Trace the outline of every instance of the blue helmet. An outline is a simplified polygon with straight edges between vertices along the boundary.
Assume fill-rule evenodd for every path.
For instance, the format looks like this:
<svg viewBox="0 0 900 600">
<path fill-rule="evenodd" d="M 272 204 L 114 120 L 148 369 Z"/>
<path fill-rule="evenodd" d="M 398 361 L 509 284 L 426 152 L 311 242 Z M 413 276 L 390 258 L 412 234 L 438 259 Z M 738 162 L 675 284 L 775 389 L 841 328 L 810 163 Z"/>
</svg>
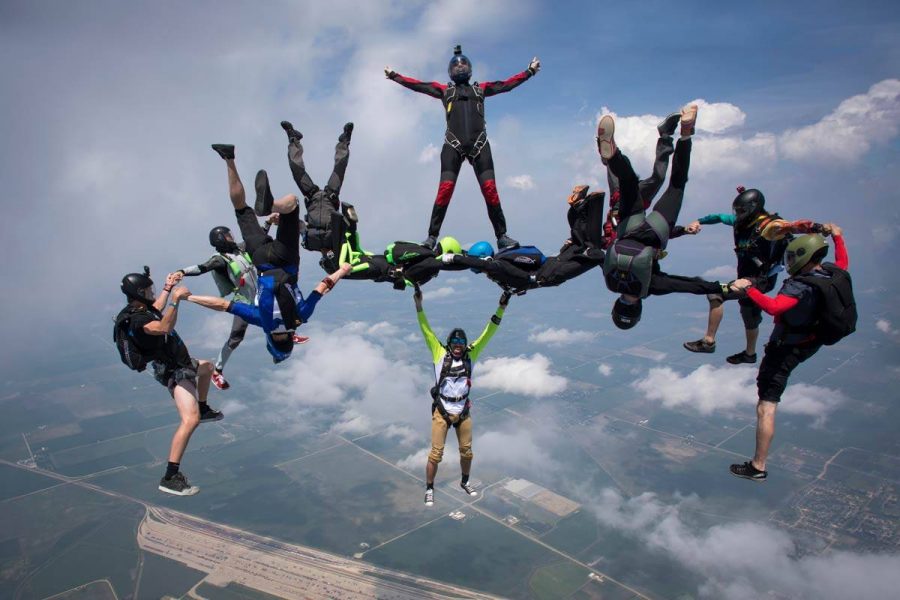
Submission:
<svg viewBox="0 0 900 600">
<path fill-rule="evenodd" d="M 471 78 L 472 72 L 472 66 L 470 61 L 466 56 L 462 54 L 461 46 L 457 45 L 454 49 L 454 55 L 451 59 L 448 66 L 448 73 L 452 81 L 458 84 L 466 83 Z"/>
<path fill-rule="evenodd" d="M 473 244 L 468 251 L 468 255 L 471 256 L 481 258 L 494 256 L 494 250 L 491 244 L 486 241 L 480 241 Z"/>
<path fill-rule="evenodd" d="M 277 341 L 272 338 L 271 333 L 266 332 L 266 348 L 272 357 L 275 364 L 277 364 L 289 358 L 293 349 L 293 339 L 289 338 L 288 340 Z"/>
</svg>

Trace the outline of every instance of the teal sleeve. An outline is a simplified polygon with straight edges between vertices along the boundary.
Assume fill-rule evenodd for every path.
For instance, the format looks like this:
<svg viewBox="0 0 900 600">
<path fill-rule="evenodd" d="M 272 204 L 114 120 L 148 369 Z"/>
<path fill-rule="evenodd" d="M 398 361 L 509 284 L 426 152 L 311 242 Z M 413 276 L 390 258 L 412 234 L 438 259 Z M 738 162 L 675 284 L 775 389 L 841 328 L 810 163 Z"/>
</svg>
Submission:
<svg viewBox="0 0 900 600">
<path fill-rule="evenodd" d="M 476 361 L 490 340 L 496 332 L 501 321 L 504 311 L 504 307 L 499 307 L 489 321 L 479 337 L 471 345 L 469 351 L 469 356 L 472 361 Z"/>
<path fill-rule="evenodd" d="M 735 215 L 728 213 L 720 213 L 718 214 L 710 214 L 700 218 L 698 221 L 701 225 L 722 223 L 733 227 L 735 223 Z"/>
<path fill-rule="evenodd" d="M 419 325 L 426 343 L 432 354 L 432 359 L 435 364 L 443 358 L 445 352 L 444 348 L 431 328 L 423 309 L 422 311 L 417 311 L 417 317 Z"/>
</svg>

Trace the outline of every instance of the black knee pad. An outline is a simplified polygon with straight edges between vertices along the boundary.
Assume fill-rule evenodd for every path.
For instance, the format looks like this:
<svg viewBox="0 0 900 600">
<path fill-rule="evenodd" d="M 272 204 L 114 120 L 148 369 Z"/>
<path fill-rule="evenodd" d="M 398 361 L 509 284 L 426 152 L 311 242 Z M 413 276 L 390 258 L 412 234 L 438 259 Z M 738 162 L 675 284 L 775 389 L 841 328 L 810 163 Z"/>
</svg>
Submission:
<svg viewBox="0 0 900 600">
<path fill-rule="evenodd" d="M 762 322 L 762 309 L 754 303 L 748 298 L 744 298 L 739 301 L 740 307 L 740 312 L 745 328 L 750 330 L 759 328 Z"/>
</svg>

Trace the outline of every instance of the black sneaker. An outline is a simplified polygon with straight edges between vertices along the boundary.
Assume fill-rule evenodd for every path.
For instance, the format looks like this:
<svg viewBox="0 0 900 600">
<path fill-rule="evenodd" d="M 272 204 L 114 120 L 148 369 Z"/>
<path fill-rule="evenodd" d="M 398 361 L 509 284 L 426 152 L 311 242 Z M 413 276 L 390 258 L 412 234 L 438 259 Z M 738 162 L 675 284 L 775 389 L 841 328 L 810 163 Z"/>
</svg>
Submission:
<svg viewBox="0 0 900 600">
<path fill-rule="evenodd" d="M 518 248 L 520 246 L 519 242 L 505 234 L 497 238 L 497 244 L 498 250 Z"/>
<path fill-rule="evenodd" d="M 337 141 L 344 143 L 349 143 L 351 139 L 354 126 L 353 122 L 349 122 L 344 125 L 343 132 L 339 137 Z"/>
<path fill-rule="evenodd" d="M 178 472 L 169 479 L 163 478 L 160 482 L 158 489 L 166 493 L 178 496 L 189 496 L 197 494 L 200 491 L 198 487 L 190 485 L 182 472 Z"/>
<path fill-rule="evenodd" d="M 741 351 L 741 352 L 731 355 L 726 358 L 726 361 L 731 364 L 751 364 L 756 363 L 757 359 L 757 354 L 749 354 L 745 351 Z"/>
<path fill-rule="evenodd" d="M 463 483 L 461 481 L 460 486 L 469 496 L 476 496 L 479 494 L 474 487 L 469 482 Z"/>
<path fill-rule="evenodd" d="M 200 413 L 200 423 L 219 421 L 224 419 L 224 414 L 220 411 L 214 409 L 210 408 L 206 411 Z"/>
<path fill-rule="evenodd" d="M 760 471 L 753 466 L 751 461 L 748 461 L 742 464 L 732 464 L 730 467 L 730 471 L 734 476 L 761 482 L 766 480 L 767 476 L 767 471 Z"/>
<path fill-rule="evenodd" d="M 702 338 L 695 341 L 685 342 L 683 345 L 684 348 L 692 352 L 699 353 L 714 353 L 716 348 L 716 342 L 708 343 Z"/>
<path fill-rule="evenodd" d="M 235 158 L 234 150 L 235 146 L 228 144 L 212 144 L 211 146 L 214 151 L 223 159 L 227 160 Z"/>
<path fill-rule="evenodd" d="M 431 249 L 435 248 L 437 244 L 437 240 L 435 236 L 428 236 L 420 245 L 425 246 Z"/>
<path fill-rule="evenodd" d="M 298 142 L 303 139 L 303 134 L 295 129 L 291 123 L 287 121 L 282 121 L 280 124 L 282 128 L 287 132 L 288 138 L 290 142 Z"/>
<path fill-rule="evenodd" d="M 434 490 L 429 488 L 430 489 L 426 489 L 425 496 L 424 500 L 425 506 L 432 506 L 434 503 Z"/>
<path fill-rule="evenodd" d="M 660 137 L 672 137 L 677 129 L 681 116 L 680 112 L 675 112 L 666 117 L 658 124 L 657 129 Z"/>
<path fill-rule="evenodd" d="M 256 199 L 254 210 L 257 216 L 261 217 L 265 217 L 271 214 L 274 202 L 274 198 L 271 191 L 266 170 L 260 170 L 257 174 L 255 179 Z"/>
</svg>

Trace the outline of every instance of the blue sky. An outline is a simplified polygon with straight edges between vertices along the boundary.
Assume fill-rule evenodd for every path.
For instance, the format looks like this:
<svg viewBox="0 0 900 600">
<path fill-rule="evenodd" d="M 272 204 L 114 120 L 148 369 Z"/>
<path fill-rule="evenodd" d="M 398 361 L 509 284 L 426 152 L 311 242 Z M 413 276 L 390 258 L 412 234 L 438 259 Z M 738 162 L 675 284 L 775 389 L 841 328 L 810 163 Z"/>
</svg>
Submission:
<svg viewBox="0 0 900 600">
<path fill-rule="evenodd" d="M 14 248 L 28 248 L 27 259 L 4 265 L 3 295 L 53 295 L 52 314 L 2 321 L 7 334 L 20 335 L 32 318 L 69 332 L 77 315 L 98 319 L 117 305 L 120 275 L 148 262 L 158 274 L 207 257 L 206 233 L 214 224 L 234 224 L 225 193 L 224 168 L 207 145 L 226 140 L 238 145 L 238 166 L 247 183 L 260 166 L 269 169 L 276 192 L 296 191 L 284 163 L 284 138 L 277 122 L 289 118 L 305 133 L 308 161 L 315 179 L 327 177 L 334 139 L 346 119 L 357 124 L 344 198 L 360 211 L 364 245 L 377 251 L 393 240 L 423 238 L 440 170 L 432 152 L 440 144 L 443 127 L 439 103 L 384 80 L 383 65 L 422 79 L 443 79 L 451 48 L 458 41 L 475 64 L 475 79 L 500 79 L 523 69 L 534 54 L 543 59 L 542 73 L 513 92 L 488 100 L 487 113 L 500 191 L 512 235 L 552 253 L 566 235 L 563 201 L 572 184 L 605 182 L 592 142 L 595 120 L 608 108 L 623 120 L 623 146 L 646 173 L 653 120 L 694 99 L 705 99 L 698 125 L 719 129 L 698 133 L 684 217 L 728 210 L 735 184 L 761 187 L 773 208 L 790 218 L 808 217 L 845 223 L 857 274 L 885 279 L 879 262 L 897 249 L 900 217 L 896 201 L 900 102 L 892 83 L 900 74 L 897 3 L 777 2 L 734 3 L 486 2 L 458 0 L 450 2 L 267 3 L 264 9 L 247 3 L 4 2 L 0 10 L 0 46 L 6 93 L 0 96 L 0 174 L 4 183 L 2 239 Z M 491 233 L 472 171 L 465 167 L 443 230 L 469 243 Z M 672 253 L 668 269 L 698 274 L 731 263 L 729 231 L 712 228 Z M 807 127 L 809 137 L 797 148 L 785 132 Z M 842 155 L 827 141 L 849 136 L 851 152 Z M 865 106 L 838 111 L 843 101 L 860 95 Z M 306 254 L 310 282 L 320 275 Z M 880 96 L 869 91 L 883 81 Z"/>
</svg>

